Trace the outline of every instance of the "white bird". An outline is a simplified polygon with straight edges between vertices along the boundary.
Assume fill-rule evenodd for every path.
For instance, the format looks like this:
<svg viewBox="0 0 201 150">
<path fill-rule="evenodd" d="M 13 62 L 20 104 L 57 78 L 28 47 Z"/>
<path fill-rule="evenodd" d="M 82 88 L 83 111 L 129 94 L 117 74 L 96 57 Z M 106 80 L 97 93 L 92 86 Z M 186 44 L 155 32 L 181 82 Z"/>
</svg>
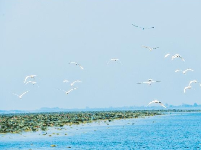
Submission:
<svg viewBox="0 0 201 150">
<path fill-rule="evenodd" d="M 154 100 L 150 102 L 147 106 L 148 106 L 153 103 L 157 103 L 161 105 L 161 106 L 165 108 L 167 107 L 163 104 L 161 104 L 163 103 L 157 100 Z"/>
<path fill-rule="evenodd" d="M 175 70 L 175 72 L 180 72 L 180 71 L 184 74 L 186 74 L 187 71 L 195 71 L 192 69 L 187 69 L 183 71 L 181 70 Z"/>
<path fill-rule="evenodd" d="M 183 60 L 184 61 L 185 61 L 183 57 L 181 56 L 179 55 L 181 54 L 176 54 L 172 56 L 172 60 L 176 58 L 179 58 Z"/>
<path fill-rule="evenodd" d="M 191 86 L 192 83 L 197 83 L 197 80 L 193 80 L 189 82 L 189 86 Z"/>
<path fill-rule="evenodd" d="M 29 78 L 33 78 L 34 80 L 37 75 L 28 75 L 30 76 L 26 76 L 24 82 L 25 83 L 27 82 L 25 81 Z"/>
<path fill-rule="evenodd" d="M 148 79 L 148 81 L 140 82 L 136 84 L 144 84 L 142 83 L 150 85 L 153 83 L 160 82 L 162 81 L 155 81 L 152 79 Z"/>
<path fill-rule="evenodd" d="M 81 82 L 83 81 L 75 80 L 77 81 L 73 81 L 70 85 L 72 86 L 77 82 Z"/>
<path fill-rule="evenodd" d="M 169 56 L 171 54 L 167 54 L 166 53 L 165 58 Z"/>
<path fill-rule="evenodd" d="M 155 27 L 142 27 L 132 24 L 134 27 L 144 29 L 142 30 L 149 29 L 153 29 Z"/>
<path fill-rule="evenodd" d="M 30 91 L 27 91 L 25 92 L 20 95 L 13 93 L 15 95 L 19 98 L 21 99 L 23 95 L 24 95 L 28 92 Z"/>
<path fill-rule="evenodd" d="M 152 48 L 147 46 L 142 46 L 145 48 L 149 49 L 151 51 L 154 49 L 156 49 L 160 47 L 156 47 Z"/>
<path fill-rule="evenodd" d="M 191 89 L 191 86 L 190 85 L 184 88 L 184 93 L 185 93 L 187 89 Z"/>
<path fill-rule="evenodd" d="M 65 83 L 69 82 L 69 81 L 65 79 L 65 80 L 62 81 Z"/>
<path fill-rule="evenodd" d="M 78 66 L 83 70 L 84 69 L 81 65 L 76 62 L 69 62 L 69 64 L 74 64 Z"/>
<path fill-rule="evenodd" d="M 116 58 L 113 58 L 109 60 L 107 64 L 109 64 L 111 61 L 118 62 L 121 64 L 121 61 L 120 60 Z"/>
<path fill-rule="evenodd" d="M 77 88 L 73 88 L 67 91 L 60 89 L 57 90 L 61 90 L 67 94 L 68 94 L 74 90 L 78 89 Z"/>
</svg>

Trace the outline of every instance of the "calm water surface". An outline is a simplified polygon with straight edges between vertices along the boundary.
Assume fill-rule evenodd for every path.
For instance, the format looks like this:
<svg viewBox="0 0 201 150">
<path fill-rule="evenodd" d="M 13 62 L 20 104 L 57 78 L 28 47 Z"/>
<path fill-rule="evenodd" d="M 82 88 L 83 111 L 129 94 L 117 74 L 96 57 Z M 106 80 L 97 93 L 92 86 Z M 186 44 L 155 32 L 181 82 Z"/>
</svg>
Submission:
<svg viewBox="0 0 201 150">
<path fill-rule="evenodd" d="M 192 149 L 194 150 L 201 149 L 201 113 L 173 113 L 175 114 L 170 114 L 145 118 L 118 120 L 110 122 L 98 122 L 89 124 L 68 126 L 64 129 L 54 128 L 45 132 L 26 133 L 18 134 L 0 134 L 0 150 L 61 150 L 65 149 L 78 150 L 114 150 L 151 149 L 155 150 L 157 149 L 161 150 L 166 149 L 178 149 L 182 150 L 187 149 Z M 56 145 L 56 147 L 51 147 L 52 144 Z"/>
</svg>

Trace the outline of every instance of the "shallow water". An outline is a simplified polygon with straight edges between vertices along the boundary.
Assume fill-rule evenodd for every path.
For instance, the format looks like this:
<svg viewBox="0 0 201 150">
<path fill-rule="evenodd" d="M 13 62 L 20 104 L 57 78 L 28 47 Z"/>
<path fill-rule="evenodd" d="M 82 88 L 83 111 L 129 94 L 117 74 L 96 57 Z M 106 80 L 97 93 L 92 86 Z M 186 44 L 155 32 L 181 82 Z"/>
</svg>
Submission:
<svg viewBox="0 0 201 150">
<path fill-rule="evenodd" d="M 0 149 L 5 150 L 61 150 L 65 149 L 82 150 L 87 150 L 91 149 L 102 150 L 115 149 L 113 150 L 146 149 L 182 149 L 180 150 L 189 149 L 201 149 L 201 113 L 175 113 L 166 115 L 143 118 L 134 119 L 116 120 L 111 122 L 105 121 L 97 122 L 89 124 L 68 126 L 62 129 L 58 128 L 52 128 L 46 132 L 25 133 L 19 134 L 0 134 Z M 54 144 L 57 147 L 50 147 Z"/>
</svg>

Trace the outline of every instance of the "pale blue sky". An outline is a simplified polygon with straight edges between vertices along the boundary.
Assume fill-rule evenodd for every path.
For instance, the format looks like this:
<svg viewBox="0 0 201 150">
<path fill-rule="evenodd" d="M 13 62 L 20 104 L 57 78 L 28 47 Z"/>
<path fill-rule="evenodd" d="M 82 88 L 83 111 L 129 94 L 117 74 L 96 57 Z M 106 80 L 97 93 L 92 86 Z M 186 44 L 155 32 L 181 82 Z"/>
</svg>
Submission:
<svg viewBox="0 0 201 150">
<path fill-rule="evenodd" d="M 64 108 L 107 107 L 138 106 L 147 105 L 150 100 L 157 99 L 167 104 L 179 105 L 183 103 L 193 104 L 195 102 L 200 104 L 201 88 L 198 84 L 193 85 L 193 89 L 189 90 L 185 95 L 183 92 L 183 88 L 188 85 L 189 81 L 195 79 L 201 82 L 200 60 L 201 52 L 201 31 L 200 10 L 201 1 L 197 0 L 170 0 L 166 1 L 156 0 L 93 0 L 59 0 L 55 1 L 51 0 L 45 0 L 41 1 L 33 0 L 0 0 L 0 66 L 1 70 L 0 87 L 0 109 L 19 109 L 28 110 L 37 109 L 43 107 L 59 107 Z M 64 79 L 68 79 L 69 81 L 80 80 L 84 82 L 77 84 L 78 89 L 68 95 L 56 89 L 59 88 L 67 90 L 71 88 L 68 84 L 61 83 Z M 36 74 L 39 88 L 23 84 L 24 77 L 31 74 Z M 174 54 L 178 53 L 182 55 L 186 61 L 185 63 L 178 59 L 173 61 L 170 58 L 164 59 L 166 53 Z M 146 85 L 138 85 L 137 82 L 145 81 L 150 78 L 162 81 L 161 83 L 154 84 L 150 86 Z M 196 70 L 185 75 L 173 72 L 177 69 L 185 69 L 190 68 Z M 106 65 L 110 58 L 120 58 L 122 65 L 113 63 Z M 11 93 L 22 93 L 27 90 L 31 90 L 21 100 Z M 155 26 L 155 29 L 143 30 L 133 27 L 132 24 L 147 27 Z M 84 67 L 84 71 L 68 63 L 71 61 L 76 61 Z M 151 52 L 141 46 L 143 45 L 160 48 Z"/>
</svg>

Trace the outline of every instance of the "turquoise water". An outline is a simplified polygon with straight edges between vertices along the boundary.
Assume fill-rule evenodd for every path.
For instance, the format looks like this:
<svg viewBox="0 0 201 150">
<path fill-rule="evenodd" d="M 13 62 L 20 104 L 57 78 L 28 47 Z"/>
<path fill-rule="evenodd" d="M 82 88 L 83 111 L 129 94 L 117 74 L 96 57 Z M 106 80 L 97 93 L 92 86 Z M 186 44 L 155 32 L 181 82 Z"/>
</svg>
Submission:
<svg viewBox="0 0 201 150">
<path fill-rule="evenodd" d="M 61 150 L 65 149 L 80 150 L 112 150 L 153 149 L 153 150 L 160 149 L 158 150 L 167 149 L 182 149 L 180 150 L 189 149 L 201 149 L 201 113 L 173 113 L 175 114 L 170 114 L 145 118 L 118 120 L 110 122 L 98 122 L 89 124 L 68 126 L 64 128 L 53 128 L 45 132 L 26 133 L 20 134 L 0 134 L 0 150 Z M 52 144 L 56 145 L 56 147 L 51 147 Z"/>
</svg>

